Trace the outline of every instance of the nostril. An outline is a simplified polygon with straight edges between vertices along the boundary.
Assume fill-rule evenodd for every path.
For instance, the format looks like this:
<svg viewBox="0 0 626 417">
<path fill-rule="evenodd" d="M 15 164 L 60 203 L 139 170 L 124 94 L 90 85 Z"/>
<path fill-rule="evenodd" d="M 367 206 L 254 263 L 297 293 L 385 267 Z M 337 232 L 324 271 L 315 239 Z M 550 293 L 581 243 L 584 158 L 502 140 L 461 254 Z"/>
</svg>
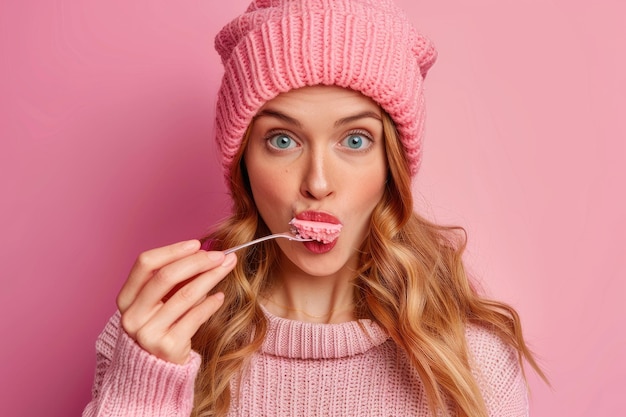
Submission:
<svg viewBox="0 0 626 417">
<path fill-rule="evenodd" d="M 332 190 L 326 186 L 320 187 L 308 187 L 303 189 L 302 193 L 306 198 L 313 199 L 317 200 L 325 198 L 332 194 Z"/>
</svg>

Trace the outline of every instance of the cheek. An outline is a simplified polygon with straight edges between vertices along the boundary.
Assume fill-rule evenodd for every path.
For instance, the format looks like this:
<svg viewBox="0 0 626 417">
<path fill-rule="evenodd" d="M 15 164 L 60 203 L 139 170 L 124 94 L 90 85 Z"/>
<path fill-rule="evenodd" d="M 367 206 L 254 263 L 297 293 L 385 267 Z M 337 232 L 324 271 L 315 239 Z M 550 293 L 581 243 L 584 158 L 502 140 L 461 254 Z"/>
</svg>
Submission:
<svg viewBox="0 0 626 417">
<path fill-rule="evenodd" d="M 355 200 L 359 200 L 363 203 L 368 205 L 371 210 L 373 206 L 379 202 L 383 195 L 387 176 L 387 170 L 385 164 L 374 164 L 363 176 L 357 187 L 352 182 L 352 187 L 354 191 Z"/>
<path fill-rule="evenodd" d="M 288 182 L 289 182 L 287 173 L 265 168 L 263 169 L 256 169 L 251 166 L 248 172 L 250 184 L 254 201 L 261 216 L 269 227 L 271 227 L 273 216 L 282 220 L 283 212 L 290 210 L 291 204 L 293 197 L 290 197 Z"/>
</svg>

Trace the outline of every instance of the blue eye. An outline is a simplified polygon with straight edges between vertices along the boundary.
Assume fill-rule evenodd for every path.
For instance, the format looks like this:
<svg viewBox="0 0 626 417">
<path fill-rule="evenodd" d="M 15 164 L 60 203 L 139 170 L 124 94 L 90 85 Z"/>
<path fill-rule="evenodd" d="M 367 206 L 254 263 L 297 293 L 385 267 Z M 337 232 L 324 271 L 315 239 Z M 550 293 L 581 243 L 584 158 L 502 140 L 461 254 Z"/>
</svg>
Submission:
<svg viewBox="0 0 626 417">
<path fill-rule="evenodd" d="M 362 147 L 363 145 L 363 138 L 360 136 L 356 135 L 352 135 L 347 138 L 347 146 L 353 149 L 358 149 Z"/>
<path fill-rule="evenodd" d="M 363 134 L 359 133 L 352 133 L 345 138 L 342 142 L 342 145 L 350 149 L 357 150 L 362 150 L 367 148 L 371 145 L 372 141 L 369 137 Z"/>
<path fill-rule="evenodd" d="M 289 149 L 295 146 L 296 144 L 294 140 L 286 134 L 281 133 L 275 135 L 271 137 L 268 141 L 271 146 L 278 149 Z"/>
</svg>

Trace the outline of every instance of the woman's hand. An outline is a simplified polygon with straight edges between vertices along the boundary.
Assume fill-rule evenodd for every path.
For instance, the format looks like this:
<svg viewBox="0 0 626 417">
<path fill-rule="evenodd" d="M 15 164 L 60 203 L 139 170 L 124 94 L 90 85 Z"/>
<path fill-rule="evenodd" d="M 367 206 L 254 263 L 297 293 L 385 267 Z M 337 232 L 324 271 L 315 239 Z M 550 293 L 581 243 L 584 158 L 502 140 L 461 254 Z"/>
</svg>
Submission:
<svg viewBox="0 0 626 417">
<path fill-rule="evenodd" d="M 143 349 L 164 360 L 180 364 L 185 363 L 191 351 L 191 338 L 203 323 L 211 317 L 223 303 L 224 297 L 223 293 L 208 294 L 235 266 L 237 257 L 233 254 L 225 255 L 221 252 L 200 250 L 200 241 L 192 240 L 147 251 L 139 255 L 126 281 L 117 298 L 117 305 L 122 315 L 121 320 L 122 327 Z"/>
</svg>

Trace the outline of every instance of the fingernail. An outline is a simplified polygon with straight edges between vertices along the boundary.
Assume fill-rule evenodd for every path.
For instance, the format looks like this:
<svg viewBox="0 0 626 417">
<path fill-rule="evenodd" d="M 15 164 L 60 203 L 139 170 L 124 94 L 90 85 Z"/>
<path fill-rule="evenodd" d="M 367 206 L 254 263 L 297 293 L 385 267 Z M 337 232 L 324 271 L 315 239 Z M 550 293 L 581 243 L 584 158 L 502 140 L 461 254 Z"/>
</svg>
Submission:
<svg viewBox="0 0 626 417">
<path fill-rule="evenodd" d="M 210 260 L 214 262 L 218 262 L 223 261 L 224 256 L 222 252 L 210 251 L 208 253 L 207 251 L 207 256 Z"/>
<path fill-rule="evenodd" d="M 236 261 L 236 255 L 233 253 L 229 253 L 225 258 L 221 266 L 226 268 L 232 266 Z"/>
<path fill-rule="evenodd" d="M 182 250 L 187 251 L 189 251 L 197 247 L 198 241 L 196 240 L 188 240 L 190 241 L 183 242 L 181 246 Z"/>
</svg>

